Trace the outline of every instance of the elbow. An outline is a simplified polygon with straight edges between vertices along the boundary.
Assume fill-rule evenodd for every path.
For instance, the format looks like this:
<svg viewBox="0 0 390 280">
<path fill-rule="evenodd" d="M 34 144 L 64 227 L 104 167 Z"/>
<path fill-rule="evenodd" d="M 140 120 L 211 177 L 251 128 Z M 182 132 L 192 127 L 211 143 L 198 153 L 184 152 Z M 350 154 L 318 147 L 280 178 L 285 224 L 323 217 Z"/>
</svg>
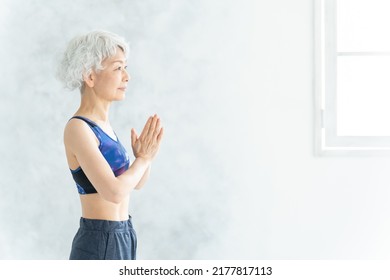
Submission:
<svg viewBox="0 0 390 280">
<path fill-rule="evenodd" d="M 124 200 L 129 198 L 129 194 L 131 190 L 136 188 L 136 186 L 133 186 L 129 188 L 129 186 L 125 185 L 121 182 L 118 180 L 107 188 L 105 189 L 104 193 L 101 194 L 103 199 L 111 203 L 115 204 L 119 204 L 123 202 Z"/>
<path fill-rule="evenodd" d="M 105 198 L 104 199 L 109 202 L 113 204 L 119 205 L 124 199 L 124 197 L 120 195 L 114 194 L 112 195 L 111 195 Z"/>
<path fill-rule="evenodd" d="M 106 191 L 101 193 L 102 198 L 107 201 L 113 204 L 115 204 L 117 205 L 123 202 L 123 200 L 127 198 L 128 196 L 128 194 L 120 190 L 123 190 L 120 185 L 114 185 L 114 186 L 107 188 L 107 190 Z"/>
<path fill-rule="evenodd" d="M 124 197 L 124 196 L 118 193 L 102 193 L 101 191 L 100 195 L 103 199 L 104 200 L 113 204 L 119 205 L 117 204 L 119 204 L 123 201 Z"/>
</svg>

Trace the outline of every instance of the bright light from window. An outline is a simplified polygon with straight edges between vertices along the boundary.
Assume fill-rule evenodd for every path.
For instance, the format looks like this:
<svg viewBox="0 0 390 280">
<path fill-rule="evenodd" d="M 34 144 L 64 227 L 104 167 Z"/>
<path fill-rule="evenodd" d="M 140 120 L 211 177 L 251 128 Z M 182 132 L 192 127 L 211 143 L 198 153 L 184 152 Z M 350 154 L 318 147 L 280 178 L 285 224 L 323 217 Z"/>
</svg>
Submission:
<svg viewBox="0 0 390 280">
<path fill-rule="evenodd" d="M 340 136 L 390 136 L 390 56 L 342 56 L 338 58 L 337 79 L 337 134 Z"/>
<path fill-rule="evenodd" d="M 368 52 L 379 51 L 386 52 L 390 51 L 390 0 L 337 0 L 337 50 L 340 52 Z"/>
</svg>

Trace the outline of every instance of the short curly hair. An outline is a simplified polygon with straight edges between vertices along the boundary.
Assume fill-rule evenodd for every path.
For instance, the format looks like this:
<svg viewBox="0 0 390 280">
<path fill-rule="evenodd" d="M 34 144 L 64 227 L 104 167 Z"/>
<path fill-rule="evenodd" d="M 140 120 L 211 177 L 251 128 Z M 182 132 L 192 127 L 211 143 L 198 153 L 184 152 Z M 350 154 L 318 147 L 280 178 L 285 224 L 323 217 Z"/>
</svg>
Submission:
<svg viewBox="0 0 390 280">
<path fill-rule="evenodd" d="M 99 30 L 95 30 L 84 35 L 78 36 L 70 41 L 57 70 L 57 76 L 63 83 L 65 87 L 71 90 L 78 88 L 82 91 L 84 82 L 83 79 L 84 76 L 89 76 L 93 69 L 95 71 L 103 70 L 102 61 L 107 58 L 115 55 L 118 47 L 123 51 L 125 56 L 128 56 L 129 47 L 127 42 L 123 38 L 116 34 L 107 31 Z"/>
</svg>

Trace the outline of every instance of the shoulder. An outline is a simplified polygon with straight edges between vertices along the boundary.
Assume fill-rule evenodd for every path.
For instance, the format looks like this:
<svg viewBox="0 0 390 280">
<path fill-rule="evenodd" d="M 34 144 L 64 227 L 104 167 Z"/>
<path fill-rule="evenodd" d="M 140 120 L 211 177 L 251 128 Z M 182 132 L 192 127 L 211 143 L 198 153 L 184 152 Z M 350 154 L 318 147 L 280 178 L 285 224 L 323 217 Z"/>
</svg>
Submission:
<svg viewBox="0 0 390 280">
<path fill-rule="evenodd" d="M 69 136 L 76 136 L 80 134 L 80 133 L 83 134 L 89 129 L 87 123 L 82 120 L 74 118 L 72 118 L 66 123 L 64 131 L 64 137 Z"/>
<path fill-rule="evenodd" d="M 66 147 L 71 148 L 77 146 L 81 146 L 87 144 L 94 144 L 98 143 L 96 136 L 86 122 L 80 119 L 72 118 L 66 123 L 64 130 L 64 143 Z"/>
</svg>

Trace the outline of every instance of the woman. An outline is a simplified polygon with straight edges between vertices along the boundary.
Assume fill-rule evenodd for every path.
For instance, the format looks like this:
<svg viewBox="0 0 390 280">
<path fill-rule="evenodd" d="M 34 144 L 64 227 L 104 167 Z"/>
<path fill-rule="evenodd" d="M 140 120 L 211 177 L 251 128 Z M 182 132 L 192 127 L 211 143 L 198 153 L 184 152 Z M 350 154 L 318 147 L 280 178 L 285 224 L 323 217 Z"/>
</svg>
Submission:
<svg viewBox="0 0 390 280">
<path fill-rule="evenodd" d="M 71 119 L 67 122 L 64 132 L 64 142 L 68 164 L 79 193 L 83 215 L 80 219 L 80 227 L 73 240 L 70 259 L 136 259 L 137 240 L 128 211 L 130 194 L 133 189 L 140 189 L 148 178 L 151 164 L 159 149 L 163 131 L 159 117 L 155 115 L 148 119 L 139 137 L 135 130 L 131 129 L 131 143 L 135 160 L 130 165 L 129 156 L 110 125 L 109 116 L 109 110 L 112 102 L 124 100 L 126 88 L 130 77 L 126 70 L 126 58 L 128 51 L 128 45 L 122 38 L 115 34 L 104 31 L 94 31 L 87 34 L 73 39 L 66 50 L 59 68 L 59 77 L 69 89 L 80 88 L 81 96 L 80 106 Z"/>
</svg>

